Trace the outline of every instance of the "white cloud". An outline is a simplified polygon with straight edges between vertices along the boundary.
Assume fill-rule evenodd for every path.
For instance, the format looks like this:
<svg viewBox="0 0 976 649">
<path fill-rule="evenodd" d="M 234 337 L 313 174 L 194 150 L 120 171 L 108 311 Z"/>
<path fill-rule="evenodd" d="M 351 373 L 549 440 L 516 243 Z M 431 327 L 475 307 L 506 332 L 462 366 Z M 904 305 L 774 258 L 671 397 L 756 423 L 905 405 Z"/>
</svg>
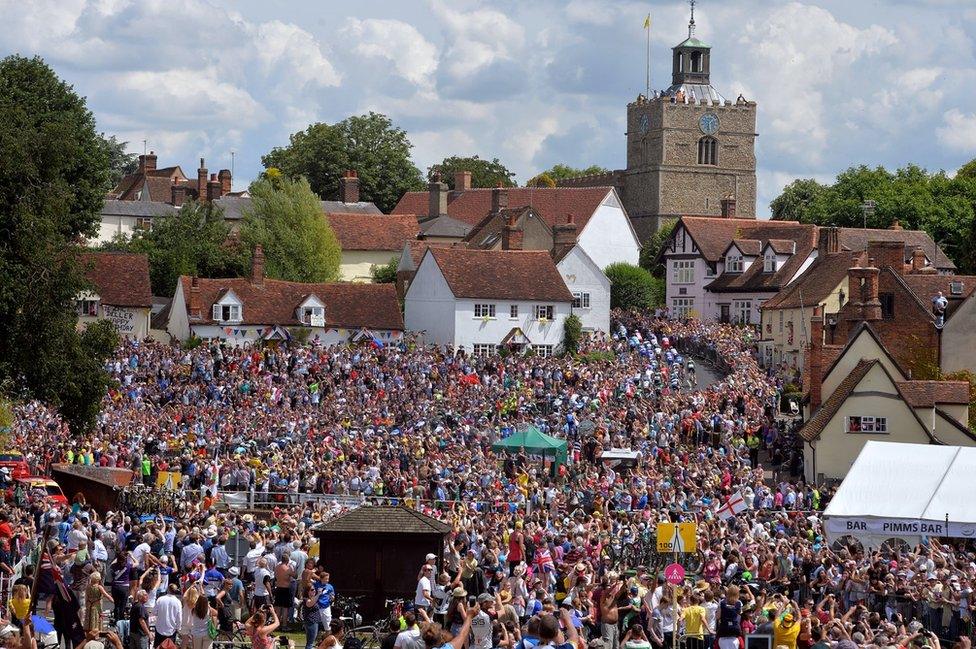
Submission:
<svg viewBox="0 0 976 649">
<path fill-rule="evenodd" d="M 443 66 L 453 77 L 460 77 L 476 73 L 480 69 L 500 60 L 513 60 L 525 43 L 525 29 L 502 12 L 486 8 L 469 11 L 456 10 L 453 5 L 441 0 L 432 0 L 431 5 L 446 32 L 449 45 L 442 55 Z"/>
<path fill-rule="evenodd" d="M 767 123 L 771 129 L 775 148 L 791 152 L 808 163 L 817 164 L 829 144 L 829 109 L 824 97 L 831 83 L 838 74 L 855 68 L 860 59 L 895 44 L 897 40 L 892 31 L 876 25 L 861 29 L 838 20 L 828 11 L 819 7 L 794 2 L 779 7 L 757 19 L 746 22 L 738 46 L 749 52 L 748 63 L 740 66 L 745 85 L 758 88 L 762 112 L 773 117 Z"/>
<path fill-rule="evenodd" d="M 436 46 L 431 43 L 412 25 L 398 20 L 350 18 L 341 33 L 355 42 L 353 49 L 358 55 L 366 57 L 379 57 L 389 60 L 398 74 L 412 83 L 421 86 L 430 86 L 431 76 L 438 68 L 438 52 Z"/>
<path fill-rule="evenodd" d="M 964 113 L 955 107 L 943 113 L 943 125 L 936 129 L 937 138 L 942 145 L 950 149 L 971 155 L 976 149 L 976 113 Z"/>
<path fill-rule="evenodd" d="M 297 81 L 299 85 L 314 84 L 325 86 L 338 86 L 341 78 L 333 66 L 322 53 L 321 48 L 310 33 L 293 24 L 288 24 L 275 20 L 255 25 L 247 25 L 247 29 L 252 35 L 253 41 L 250 45 L 266 77 L 280 72 L 287 75 L 289 84 Z"/>
</svg>

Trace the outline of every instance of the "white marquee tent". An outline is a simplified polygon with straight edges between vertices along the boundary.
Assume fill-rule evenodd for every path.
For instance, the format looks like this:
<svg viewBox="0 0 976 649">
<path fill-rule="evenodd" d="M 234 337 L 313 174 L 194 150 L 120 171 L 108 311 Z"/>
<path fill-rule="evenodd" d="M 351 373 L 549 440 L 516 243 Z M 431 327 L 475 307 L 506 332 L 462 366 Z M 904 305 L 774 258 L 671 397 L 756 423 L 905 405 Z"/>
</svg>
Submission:
<svg viewBox="0 0 976 649">
<path fill-rule="evenodd" d="M 867 547 L 877 547 L 890 539 L 902 539 L 914 545 L 922 536 L 976 538 L 976 452 L 976 448 L 964 447 L 867 441 L 824 513 L 824 526 L 828 540 L 832 542 L 849 534 Z"/>
</svg>

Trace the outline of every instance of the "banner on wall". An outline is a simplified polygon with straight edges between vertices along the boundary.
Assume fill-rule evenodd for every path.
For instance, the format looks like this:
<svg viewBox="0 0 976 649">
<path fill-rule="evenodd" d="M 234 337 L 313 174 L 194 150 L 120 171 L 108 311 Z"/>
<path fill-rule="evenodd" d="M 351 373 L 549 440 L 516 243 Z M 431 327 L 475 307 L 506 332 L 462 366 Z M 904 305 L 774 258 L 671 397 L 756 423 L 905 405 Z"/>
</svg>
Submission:
<svg viewBox="0 0 976 649">
<path fill-rule="evenodd" d="M 926 520 L 891 518 L 859 517 L 826 517 L 825 524 L 828 534 L 833 538 L 848 535 L 856 536 L 863 534 L 894 537 L 903 536 L 926 536 L 968 538 L 976 538 L 976 524 Z"/>
</svg>

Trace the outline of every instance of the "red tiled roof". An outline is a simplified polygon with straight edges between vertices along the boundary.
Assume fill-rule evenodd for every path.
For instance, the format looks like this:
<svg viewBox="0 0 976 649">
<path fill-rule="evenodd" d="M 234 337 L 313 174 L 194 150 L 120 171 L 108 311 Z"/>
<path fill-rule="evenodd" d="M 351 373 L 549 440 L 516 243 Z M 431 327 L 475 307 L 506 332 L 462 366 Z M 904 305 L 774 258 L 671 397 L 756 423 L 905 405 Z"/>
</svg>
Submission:
<svg viewBox="0 0 976 649">
<path fill-rule="evenodd" d="M 769 239 L 767 242 L 776 254 L 794 254 L 796 247 L 796 242 L 791 239 Z"/>
<path fill-rule="evenodd" d="M 543 188 L 506 188 L 509 208 L 532 206 L 551 228 L 558 222 L 565 222 L 567 214 L 573 214 L 581 233 L 590 218 L 612 189 L 608 186 L 583 188 L 569 187 Z M 448 195 L 448 216 L 475 226 L 490 213 L 492 189 L 472 189 L 465 191 L 451 191 Z M 392 214 L 408 214 L 427 215 L 429 210 L 429 191 L 406 192 L 393 210 Z"/>
<path fill-rule="evenodd" d="M 79 264 L 88 281 L 93 285 L 103 304 L 122 307 L 152 307 L 152 296 L 149 273 L 148 257 L 143 254 L 112 252 L 94 252 L 79 254 Z"/>
<path fill-rule="evenodd" d="M 895 382 L 908 404 L 914 407 L 932 408 L 937 404 L 969 404 L 970 388 L 968 381 L 952 381 L 912 380 L 914 381 Z"/>
<path fill-rule="evenodd" d="M 874 241 L 904 241 L 906 250 L 905 255 L 906 261 L 910 261 L 914 249 L 919 246 L 926 254 L 929 259 L 935 257 L 934 265 L 941 270 L 951 270 L 956 268 L 955 264 L 950 260 L 925 231 L 919 230 L 887 229 L 838 228 L 838 243 L 843 250 L 856 251 L 866 250 L 869 242 Z"/>
<path fill-rule="evenodd" d="M 330 327 L 365 328 L 403 331 L 404 326 L 394 284 L 339 283 L 311 284 L 270 279 L 265 279 L 262 285 L 255 285 L 247 278 L 210 279 L 198 278 L 202 318 L 190 318 L 191 324 L 212 324 L 212 305 L 230 289 L 243 303 L 243 325 L 272 325 L 291 326 L 301 324 L 296 316 L 297 307 L 310 295 L 315 295 L 325 306 L 326 325 Z M 191 277 L 180 276 L 187 312 L 190 298 Z"/>
<path fill-rule="evenodd" d="M 483 250 L 464 248 L 432 248 L 428 251 L 440 269 L 455 297 L 539 301 L 572 302 L 573 297 L 559 273 L 548 251 Z"/>
<path fill-rule="evenodd" d="M 796 242 L 795 253 L 775 272 L 764 273 L 764 261 L 761 257 L 753 261 L 743 273 L 724 273 L 706 286 L 706 290 L 713 292 L 732 292 L 777 291 L 791 280 L 812 252 L 816 244 L 816 226 L 805 224 L 798 224 L 788 230 L 793 237 L 788 243 Z M 758 238 L 763 238 L 774 231 L 771 229 L 767 231 L 758 231 L 753 234 Z"/>
<path fill-rule="evenodd" d="M 902 278 L 907 285 L 923 304 L 930 305 L 932 298 L 936 296 L 937 292 L 941 291 L 948 301 L 947 319 L 951 317 L 961 303 L 976 291 L 976 276 L 924 274 L 906 274 Z M 953 294 L 952 289 L 955 284 L 962 290 L 957 294 Z"/>
<path fill-rule="evenodd" d="M 852 266 L 855 253 L 845 252 L 831 253 L 818 258 L 802 275 L 785 287 L 772 298 L 763 304 L 763 309 L 791 309 L 815 305 L 821 302 L 847 277 L 848 269 Z"/>
<path fill-rule="evenodd" d="M 732 240 L 732 242 L 741 253 L 745 256 L 756 256 L 760 254 L 762 242 L 756 239 L 745 239 L 737 238 Z"/>
<path fill-rule="evenodd" d="M 837 414 L 843 404 L 860 382 L 875 365 L 881 363 L 876 359 L 868 360 L 863 358 L 839 385 L 808 422 L 804 425 L 799 434 L 805 441 L 812 441 L 818 438 L 832 418 Z"/>
<path fill-rule="evenodd" d="M 383 251 L 400 252 L 407 240 L 415 239 L 420 229 L 415 216 L 405 214 L 379 215 L 352 213 L 328 213 L 326 217 L 337 237 L 342 250 Z"/>
<path fill-rule="evenodd" d="M 813 236 L 815 246 L 816 227 L 794 221 L 764 221 L 752 219 L 734 219 L 714 217 L 682 217 L 680 223 L 694 240 L 705 259 L 713 263 L 719 261 L 733 239 L 754 239 L 764 243 L 770 239 L 787 240 L 794 240 L 798 237 L 806 240 Z M 808 231 L 812 229 L 813 235 Z"/>
</svg>

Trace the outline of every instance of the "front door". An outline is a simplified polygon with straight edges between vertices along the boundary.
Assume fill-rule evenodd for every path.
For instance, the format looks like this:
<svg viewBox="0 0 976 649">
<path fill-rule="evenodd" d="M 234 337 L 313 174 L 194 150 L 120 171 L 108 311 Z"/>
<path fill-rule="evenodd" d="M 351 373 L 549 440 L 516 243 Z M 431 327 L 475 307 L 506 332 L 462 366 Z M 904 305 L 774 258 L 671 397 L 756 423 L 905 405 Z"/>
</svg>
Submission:
<svg viewBox="0 0 976 649">
<path fill-rule="evenodd" d="M 729 323 L 730 319 L 730 307 L 727 303 L 720 306 L 720 316 L 719 321 L 722 323 Z"/>
</svg>

